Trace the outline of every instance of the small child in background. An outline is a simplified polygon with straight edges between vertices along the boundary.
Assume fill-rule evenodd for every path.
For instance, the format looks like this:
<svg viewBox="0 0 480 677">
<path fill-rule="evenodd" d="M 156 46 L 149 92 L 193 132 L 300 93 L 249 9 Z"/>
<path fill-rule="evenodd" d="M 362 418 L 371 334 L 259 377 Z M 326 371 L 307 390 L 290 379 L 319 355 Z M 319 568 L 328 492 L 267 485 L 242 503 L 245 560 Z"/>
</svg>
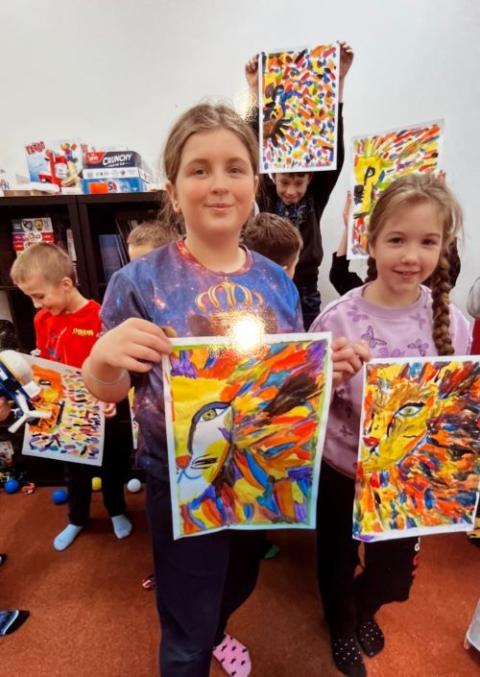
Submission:
<svg viewBox="0 0 480 677">
<path fill-rule="evenodd" d="M 248 248 L 261 254 L 283 267 L 289 277 L 293 278 L 303 245 L 303 241 L 299 232 L 293 225 L 290 220 L 272 213 L 263 212 L 258 214 L 248 222 L 242 233 L 242 241 Z"/>
<path fill-rule="evenodd" d="M 256 198 L 260 212 L 271 212 L 290 219 L 301 235 L 304 244 L 294 278 L 294 282 L 300 293 L 304 325 L 307 330 L 319 312 L 321 300 L 318 285 L 318 270 L 323 258 L 323 250 L 320 223 L 322 215 L 339 176 L 344 162 L 343 120 L 343 95 L 345 78 L 352 64 L 354 56 L 352 48 L 346 42 L 340 42 L 340 61 L 338 81 L 338 134 L 337 165 L 336 170 L 312 172 L 292 172 L 261 175 L 259 188 Z M 259 133 L 258 124 L 259 117 L 258 100 L 258 58 L 254 57 L 245 65 L 245 74 L 254 106 L 247 117 L 258 138 Z M 281 125 L 276 125 L 270 136 L 281 139 L 283 134 Z"/>
<path fill-rule="evenodd" d="M 157 219 L 150 219 L 143 221 L 132 229 L 127 238 L 127 243 L 129 256 L 132 261 L 171 241 L 177 239 L 178 235 L 173 229 L 164 226 L 161 220 Z"/>
<path fill-rule="evenodd" d="M 14 283 L 25 294 L 31 298 L 35 308 L 39 309 L 34 319 L 37 348 L 41 357 L 79 368 L 89 354 L 101 331 L 101 324 L 99 315 L 100 307 L 96 301 L 86 299 L 75 285 L 74 269 L 70 258 L 61 248 L 51 244 L 39 243 L 28 248 L 17 258 L 11 269 L 11 276 Z M 125 514 L 124 481 L 128 468 L 128 448 L 111 427 L 107 419 L 106 424 L 103 464 L 101 468 L 68 462 L 64 464 L 69 500 L 69 523 L 54 540 L 55 550 L 63 550 L 70 546 L 88 522 L 92 488 L 92 476 L 101 476 L 104 504 L 111 518 L 114 532 L 119 540 L 131 534 L 132 526 Z M 117 407 L 113 404 L 102 403 L 106 419 L 115 415 Z"/>
</svg>

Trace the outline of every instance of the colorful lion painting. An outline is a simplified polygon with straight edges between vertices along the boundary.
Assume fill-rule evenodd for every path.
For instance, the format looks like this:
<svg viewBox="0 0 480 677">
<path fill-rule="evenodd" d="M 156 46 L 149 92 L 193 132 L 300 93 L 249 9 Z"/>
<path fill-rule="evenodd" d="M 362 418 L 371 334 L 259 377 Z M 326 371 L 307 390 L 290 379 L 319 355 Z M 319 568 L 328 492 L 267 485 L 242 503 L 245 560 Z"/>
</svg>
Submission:
<svg viewBox="0 0 480 677">
<path fill-rule="evenodd" d="M 329 402 L 330 366 L 328 338 L 295 340 L 277 338 L 248 354 L 237 353 L 224 339 L 209 339 L 209 344 L 182 340 L 165 363 L 166 412 L 170 470 L 175 537 L 190 535 L 232 526 L 242 528 L 294 526 L 313 527 L 318 473 L 323 436 L 319 423 L 325 419 Z"/>
<path fill-rule="evenodd" d="M 439 358 L 435 360 L 421 358 L 396 362 L 378 360 L 367 365 L 364 395 L 354 515 L 354 535 L 359 539 L 392 538 L 441 531 L 468 530 L 473 525 L 478 493 L 480 469 L 480 363 L 466 359 Z"/>
</svg>

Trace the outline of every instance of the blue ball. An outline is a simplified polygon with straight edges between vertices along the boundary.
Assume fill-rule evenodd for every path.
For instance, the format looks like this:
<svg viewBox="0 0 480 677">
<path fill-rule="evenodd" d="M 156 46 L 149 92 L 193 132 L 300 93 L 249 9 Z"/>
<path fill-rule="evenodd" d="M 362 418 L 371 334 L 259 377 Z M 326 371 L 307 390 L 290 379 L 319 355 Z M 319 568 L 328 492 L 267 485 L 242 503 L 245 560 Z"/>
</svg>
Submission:
<svg viewBox="0 0 480 677">
<path fill-rule="evenodd" d="M 54 491 L 53 491 L 51 496 L 52 500 L 55 504 L 60 505 L 66 503 L 68 499 L 68 493 L 65 489 L 61 488 Z"/>
<path fill-rule="evenodd" d="M 3 487 L 6 492 L 10 494 L 16 493 L 20 488 L 20 483 L 15 479 L 9 479 L 4 483 Z"/>
</svg>

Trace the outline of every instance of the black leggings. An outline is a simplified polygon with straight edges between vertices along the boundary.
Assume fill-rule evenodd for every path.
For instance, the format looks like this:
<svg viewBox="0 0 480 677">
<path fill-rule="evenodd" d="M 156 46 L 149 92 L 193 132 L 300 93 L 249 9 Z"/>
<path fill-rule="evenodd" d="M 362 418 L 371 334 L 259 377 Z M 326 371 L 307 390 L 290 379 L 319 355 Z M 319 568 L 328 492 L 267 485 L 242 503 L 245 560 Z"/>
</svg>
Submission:
<svg viewBox="0 0 480 677">
<path fill-rule="evenodd" d="M 265 535 L 263 531 L 246 531 L 228 530 L 173 540 L 172 529 L 172 516 L 169 483 L 147 478 L 147 513 L 153 546 L 157 605 L 161 623 L 160 670 L 162 677 L 208 677 L 213 647 L 222 640 L 229 616 L 246 600 L 254 589 L 264 548 Z"/>
<path fill-rule="evenodd" d="M 364 567 L 355 578 L 355 570 L 360 563 L 359 554 L 359 541 L 352 538 L 352 515 L 355 484 L 354 480 L 341 474 L 323 461 L 321 472 L 317 513 L 317 574 L 326 620 L 332 636 L 353 633 L 360 619 L 373 615 L 384 604 L 394 601 L 404 601 L 408 599 L 416 568 L 419 538 L 406 538 L 365 544 Z"/>
</svg>

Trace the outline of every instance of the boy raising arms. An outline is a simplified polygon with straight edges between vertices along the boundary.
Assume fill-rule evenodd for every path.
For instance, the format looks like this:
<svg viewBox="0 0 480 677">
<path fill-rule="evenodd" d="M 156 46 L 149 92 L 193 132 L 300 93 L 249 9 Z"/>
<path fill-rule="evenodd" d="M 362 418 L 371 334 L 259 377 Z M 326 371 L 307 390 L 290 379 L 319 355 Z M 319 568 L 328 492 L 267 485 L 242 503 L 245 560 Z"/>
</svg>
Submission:
<svg viewBox="0 0 480 677">
<path fill-rule="evenodd" d="M 101 331 L 101 324 L 99 314 L 100 306 L 96 301 L 86 299 L 76 286 L 72 261 L 60 247 L 46 243 L 39 243 L 28 248 L 17 258 L 11 269 L 11 276 L 14 283 L 25 294 L 31 298 L 35 308 L 39 309 L 34 318 L 36 342 L 40 357 L 80 368 L 89 354 Z M 69 497 L 69 524 L 54 540 L 54 548 L 61 551 L 70 546 L 88 521 L 92 488 L 91 483 L 93 473 L 101 475 L 104 504 L 111 518 L 114 532 L 118 538 L 124 538 L 130 534 L 132 525 L 124 513 L 126 508 L 124 497 L 123 474 L 126 470 L 119 461 L 119 450 L 115 448 L 115 453 L 109 453 L 108 442 L 112 439 L 107 427 L 105 438 L 106 444 L 102 469 L 94 468 L 77 463 L 64 463 Z M 109 418 L 116 414 L 116 405 L 103 403 L 104 415 Z"/>
<path fill-rule="evenodd" d="M 273 213 L 289 218 L 301 234 L 304 244 L 295 273 L 294 281 L 299 291 L 306 331 L 320 311 L 320 294 L 318 288 L 318 269 L 323 257 L 322 239 L 320 229 L 320 219 L 343 166 L 344 158 L 343 127 L 343 97 L 344 81 L 353 61 L 354 55 L 351 47 L 346 42 L 340 42 L 340 65 L 339 90 L 337 168 L 330 171 L 287 173 L 275 173 L 271 178 L 267 175 L 261 175 L 260 186 L 257 195 L 257 202 L 260 210 Z M 245 73 L 254 106 L 249 115 L 249 120 L 258 135 L 258 60 L 255 56 L 246 64 Z"/>
</svg>

